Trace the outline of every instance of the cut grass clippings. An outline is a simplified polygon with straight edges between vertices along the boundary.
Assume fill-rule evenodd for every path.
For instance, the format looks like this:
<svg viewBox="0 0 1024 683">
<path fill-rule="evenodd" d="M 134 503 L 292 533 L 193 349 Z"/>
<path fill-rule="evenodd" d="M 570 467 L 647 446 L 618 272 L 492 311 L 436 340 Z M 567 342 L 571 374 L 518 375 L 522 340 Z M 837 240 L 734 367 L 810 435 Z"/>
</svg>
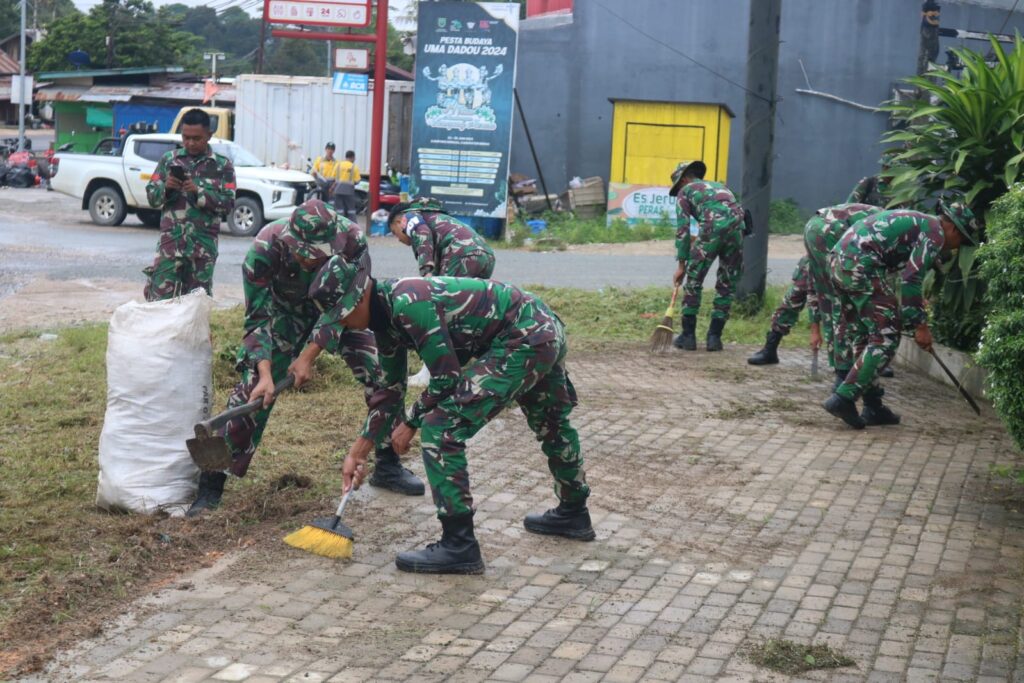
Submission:
<svg viewBox="0 0 1024 683">
<path fill-rule="evenodd" d="M 0 657 L 0 677 L 37 668 L 54 649 L 91 634 L 113 609 L 186 571 L 214 562 L 222 552 L 260 542 L 279 542 L 282 531 L 293 531 L 318 513 L 331 509 L 340 488 L 339 462 L 360 428 L 365 411 L 361 389 L 339 357 L 319 358 L 316 379 L 301 391 L 291 391 L 277 402 L 266 435 L 247 478 L 230 480 L 222 508 L 205 521 L 104 513 L 95 507 L 98 444 L 106 403 L 106 324 L 60 329 L 56 341 L 41 341 L 38 332 L 14 332 L 0 336 L 0 539 L 0 640 L 6 644 Z M 571 349 L 623 347 L 641 352 L 670 298 L 670 288 L 584 290 L 532 287 L 567 323 Z M 233 364 L 242 326 L 241 309 L 213 313 L 215 405 L 222 406 L 237 377 Z M 750 317 L 734 317 L 725 328 L 724 341 L 759 345 L 783 288 L 770 288 L 763 306 Z M 807 344 L 806 324 L 799 325 L 786 343 Z M 711 299 L 708 295 L 698 332 L 706 331 Z"/>
<path fill-rule="evenodd" d="M 751 662 L 760 667 L 788 675 L 795 675 L 815 670 L 832 669 L 855 666 L 855 662 L 842 653 L 822 644 L 814 645 L 803 645 L 787 640 L 771 639 L 748 648 L 747 655 Z"/>
</svg>

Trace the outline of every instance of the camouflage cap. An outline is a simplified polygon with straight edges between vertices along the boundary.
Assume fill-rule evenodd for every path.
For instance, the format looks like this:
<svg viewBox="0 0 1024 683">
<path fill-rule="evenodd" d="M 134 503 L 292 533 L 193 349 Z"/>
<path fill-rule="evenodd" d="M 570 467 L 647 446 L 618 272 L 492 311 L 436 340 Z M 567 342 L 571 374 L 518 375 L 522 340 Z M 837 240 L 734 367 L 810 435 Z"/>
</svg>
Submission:
<svg viewBox="0 0 1024 683">
<path fill-rule="evenodd" d="M 334 250 L 331 245 L 338 232 L 339 215 L 331 206 L 318 199 L 313 199 L 305 202 L 292 213 L 287 230 L 283 234 L 285 241 L 299 257 L 309 260 L 318 260 L 332 255 Z"/>
<path fill-rule="evenodd" d="M 367 259 L 361 259 L 355 263 L 348 262 L 339 255 L 334 255 L 318 271 L 308 291 L 309 296 L 321 312 L 326 313 L 332 321 L 339 321 L 350 315 L 363 296 L 368 283 L 370 274 Z"/>
<path fill-rule="evenodd" d="M 978 225 L 974 214 L 967 204 L 961 201 L 953 201 L 947 199 L 939 201 L 938 205 L 939 213 L 947 217 L 971 244 L 977 244 L 977 235 Z"/>
<path fill-rule="evenodd" d="M 703 161 L 696 160 L 690 161 L 683 161 L 678 164 L 676 169 L 672 172 L 671 179 L 673 184 L 669 192 L 670 196 L 677 196 L 682 186 L 684 179 L 688 172 L 691 172 L 702 180 L 706 174 L 707 168 Z"/>
</svg>

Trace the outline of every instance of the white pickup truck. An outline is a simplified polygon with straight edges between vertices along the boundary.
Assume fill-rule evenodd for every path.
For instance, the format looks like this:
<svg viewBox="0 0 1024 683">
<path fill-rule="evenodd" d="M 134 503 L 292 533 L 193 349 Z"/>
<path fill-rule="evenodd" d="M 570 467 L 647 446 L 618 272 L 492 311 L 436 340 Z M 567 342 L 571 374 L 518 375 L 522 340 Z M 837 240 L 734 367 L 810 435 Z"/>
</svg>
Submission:
<svg viewBox="0 0 1024 683">
<path fill-rule="evenodd" d="M 135 213 L 144 225 L 159 226 L 160 211 L 149 207 L 145 187 L 163 154 L 181 145 L 179 134 L 136 134 L 123 139 L 112 138 L 101 141 L 91 155 L 62 151 L 53 156 L 51 188 L 82 200 L 82 210 L 88 210 L 93 223 L 106 226 L 121 225 L 128 213 Z M 214 138 L 210 144 L 215 152 L 229 158 L 234 164 L 237 186 L 235 207 L 226 219 L 230 230 L 235 235 L 254 236 L 266 222 L 289 216 L 316 185 L 313 176 L 298 171 L 269 167 L 236 143 Z"/>
</svg>

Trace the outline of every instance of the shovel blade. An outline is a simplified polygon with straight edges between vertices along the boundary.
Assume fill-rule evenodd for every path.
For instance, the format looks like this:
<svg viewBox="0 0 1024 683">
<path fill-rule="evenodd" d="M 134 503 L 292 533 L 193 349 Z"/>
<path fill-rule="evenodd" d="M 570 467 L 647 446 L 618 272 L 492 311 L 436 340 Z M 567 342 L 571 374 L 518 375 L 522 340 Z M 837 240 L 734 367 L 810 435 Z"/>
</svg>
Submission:
<svg viewBox="0 0 1024 683">
<path fill-rule="evenodd" d="M 213 437 L 204 438 L 198 437 L 186 440 L 186 444 L 194 463 L 203 471 L 225 471 L 232 465 L 232 457 L 223 438 Z"/>
</svg>

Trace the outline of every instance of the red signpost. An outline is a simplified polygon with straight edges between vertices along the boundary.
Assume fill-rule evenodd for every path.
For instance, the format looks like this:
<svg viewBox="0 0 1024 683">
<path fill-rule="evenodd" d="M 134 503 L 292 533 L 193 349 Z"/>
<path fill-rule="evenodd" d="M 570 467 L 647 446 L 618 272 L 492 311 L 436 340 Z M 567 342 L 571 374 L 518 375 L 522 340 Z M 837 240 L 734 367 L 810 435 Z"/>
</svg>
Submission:
<svg viewBox="0 0 1024 683">
<path fill-rule="evenodd" d="M 276 37 L 374 44 L 374 60 L 370 171 L 369 186 L 370 214 L 380 207 L 380 188 L 386 70 L 387 48 L 387 22 L 388 0 L 377 0 L 375 35 L 362 35 L 301 30 L 273 29 L 271 34 Z M 264 0 L 264 22 L 274 24 L 309 25 L 321 27 L 367 27 L 370 22 L 372 0 Z"/>
</svg>

